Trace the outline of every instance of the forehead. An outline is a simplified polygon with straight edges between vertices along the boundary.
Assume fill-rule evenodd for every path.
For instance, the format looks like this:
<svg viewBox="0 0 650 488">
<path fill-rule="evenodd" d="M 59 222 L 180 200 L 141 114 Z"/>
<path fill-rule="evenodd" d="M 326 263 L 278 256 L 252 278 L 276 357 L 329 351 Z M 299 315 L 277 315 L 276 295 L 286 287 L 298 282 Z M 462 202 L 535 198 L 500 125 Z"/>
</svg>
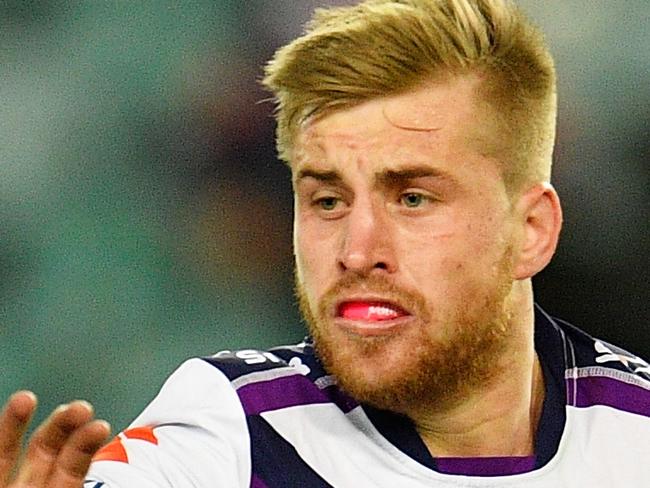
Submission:
<svg viewBox="0 0 650 488">
<path fill-rule="evenodd" d="M 472 154 L 476 157 L 481 157 L 481 141 L 485 136 L 487 122 L 475 100 L 477 78 L 472 75 L 441 82 L 433 83 L 404 94 L 371 100 L 350 108 L 334 112 L 305 123 L 299 132 L 294 149 L 291 166 L 293 171 L 306 164 L 340 164 L 354 162 L 358 164 L 386 161 L 410 163 L 463 158 L 467 159 Z"/>
</svg>

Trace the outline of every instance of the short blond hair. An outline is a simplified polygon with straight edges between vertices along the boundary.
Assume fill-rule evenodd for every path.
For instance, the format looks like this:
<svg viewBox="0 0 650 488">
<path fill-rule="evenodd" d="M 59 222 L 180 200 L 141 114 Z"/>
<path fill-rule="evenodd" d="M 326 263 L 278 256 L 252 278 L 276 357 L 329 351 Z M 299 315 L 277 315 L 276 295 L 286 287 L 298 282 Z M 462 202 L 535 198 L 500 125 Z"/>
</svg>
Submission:
<svg viewBox="0 0 650 488">
<path fill-rule="evenodd" d="M 541 33 L 530 23 L 516 6 L 507 0 L 367 0 L 357 5 L 317 10 L 302 36 L 278 50 L 266 67 L 263 83 L 276 97 L 277 145 L 280 157 L 290 164 L 292 147 L 302 124 L 309 119 L 354 106 L 368 100 L 405 93 L 429 81 L 456 75 L 479 74 L 481 81 L 477 90 L 477 100 L 488 107 L 499 133 L 498 154 L 491 154 L 501 162 L 505 183 L 511 190 L 528 180 L 549 181 L 555 133 L 556 103 L 556 84 L 554 64 Z"/>
</svg>

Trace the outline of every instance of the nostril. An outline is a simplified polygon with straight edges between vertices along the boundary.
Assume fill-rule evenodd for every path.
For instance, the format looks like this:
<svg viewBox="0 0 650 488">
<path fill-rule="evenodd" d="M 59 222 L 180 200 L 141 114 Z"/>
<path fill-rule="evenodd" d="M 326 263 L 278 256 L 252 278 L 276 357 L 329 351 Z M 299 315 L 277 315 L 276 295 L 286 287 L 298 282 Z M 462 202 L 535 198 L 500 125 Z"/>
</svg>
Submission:
<svg viewBox="0 0 650 488">
<path fill-rule="evenodd" d="M 374 268 L 378 269 L 387 270 L 388 268 L 388 266 L 383 262 L 379 262 L 375 264 Z"/>
</svg>

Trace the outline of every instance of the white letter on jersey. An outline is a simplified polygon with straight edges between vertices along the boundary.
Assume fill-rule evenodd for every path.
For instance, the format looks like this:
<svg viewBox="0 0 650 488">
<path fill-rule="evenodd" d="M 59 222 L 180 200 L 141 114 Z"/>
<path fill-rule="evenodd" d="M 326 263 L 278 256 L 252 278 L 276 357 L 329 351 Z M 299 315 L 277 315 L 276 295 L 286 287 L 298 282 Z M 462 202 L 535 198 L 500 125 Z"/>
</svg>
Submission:
<svg viewBox="0 0 650 488">
<path fill-rule="evenodd" d="M 268 352 L 261 351 L 255 350 L 242 350 L 236 352 L 235 355 L 238 358 L 243 360 L 247 364 L 260 364 L 266 362 L 267 360 L 276 363 L 280 363 L 281 361 L 278 357 Z"/>
</svg>

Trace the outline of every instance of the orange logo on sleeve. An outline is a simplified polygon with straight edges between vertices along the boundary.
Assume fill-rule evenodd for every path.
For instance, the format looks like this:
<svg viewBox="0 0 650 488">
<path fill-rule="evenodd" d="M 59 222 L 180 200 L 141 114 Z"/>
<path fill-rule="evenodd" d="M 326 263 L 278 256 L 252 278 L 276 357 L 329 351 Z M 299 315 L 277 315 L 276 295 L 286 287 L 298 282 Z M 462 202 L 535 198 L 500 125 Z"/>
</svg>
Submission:
<svg viewBox="0 0 650 488">
<path fill-rule="evenodd" d="M 98 451 L 92 461 L 114 461 L 128 463 L 129 461 L 126 450 L 122 442 L 126 439 L 135 439 L 158 445 L 158 440 L 154 433 L 154 427 L 147 426 L 143 427 L 138 427 L 126 430 L 121 433 L 110 442 Z"/>
</svg>

